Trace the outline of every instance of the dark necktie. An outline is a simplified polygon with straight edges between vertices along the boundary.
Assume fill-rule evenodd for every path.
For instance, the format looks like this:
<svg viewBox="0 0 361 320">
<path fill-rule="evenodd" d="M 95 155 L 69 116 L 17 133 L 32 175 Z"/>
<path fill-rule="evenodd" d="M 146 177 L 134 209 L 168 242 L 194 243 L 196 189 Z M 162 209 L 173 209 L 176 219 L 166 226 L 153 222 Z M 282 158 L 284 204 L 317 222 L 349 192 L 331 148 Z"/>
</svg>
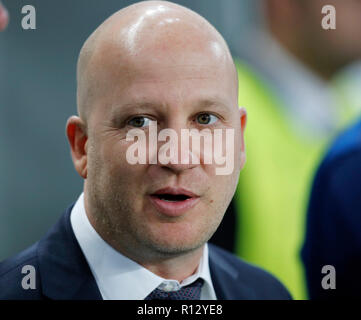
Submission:
<svg viewBox="0 0 361 320">
<path fill-rule="evenodd" d="M 146 300 L 200 300 L 201 291 L 204 280 L 200 278 L 199 279 L 192 283 L 192 284 L 182 287 L 180 290 L 167 292 L 159 289 L 157 288 L 150 293 L 145 299 Z"/>
</svg>

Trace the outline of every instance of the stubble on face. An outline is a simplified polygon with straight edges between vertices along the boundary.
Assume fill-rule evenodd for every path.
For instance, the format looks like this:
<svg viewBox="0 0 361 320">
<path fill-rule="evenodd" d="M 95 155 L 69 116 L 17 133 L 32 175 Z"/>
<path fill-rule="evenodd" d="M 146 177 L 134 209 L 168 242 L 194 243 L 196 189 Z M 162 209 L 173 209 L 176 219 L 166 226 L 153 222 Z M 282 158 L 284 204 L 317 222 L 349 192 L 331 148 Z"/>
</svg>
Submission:
<svg viewBox="0 0 361 320">
<path fill-rule="evenodd" d="M 184 255 L 200 248 L 211 238 L 223 218 L 225 210 L 228 205 L 227 201 L 219 202 L 214 202 L 211 196 L 204 192 L 204 197 L 201 201 L 202 207 L 195 213 L 196 217 L 192 218 L 190 214 L 185 217 L 169 218 L 160 214 L 155 216 L 151 213 L 147 216 L 148 204 L 142 201 L 143 191 L 141 184 L 134 181 L 127 182 L 122 175 L 122 170 L 115 171 L 109 169 L 105 164 L 99 153 L 101 147 L 89 144 L 88 153 L 88 177 L 86 181 L 86 201 L 91 209 L 86 211 L 93 214 L 89 217 L 93 225 L 97 226 L 97 231 L 111 246 L 136 260 L 147 261 Z M 142 177 L 142 170 L 138 176 L 133 174 L 134 180 Z M 233 190 L 225 191 L 232 194 Z M 136 251 L 138 256 L 133 256 Z"/>
</svg>

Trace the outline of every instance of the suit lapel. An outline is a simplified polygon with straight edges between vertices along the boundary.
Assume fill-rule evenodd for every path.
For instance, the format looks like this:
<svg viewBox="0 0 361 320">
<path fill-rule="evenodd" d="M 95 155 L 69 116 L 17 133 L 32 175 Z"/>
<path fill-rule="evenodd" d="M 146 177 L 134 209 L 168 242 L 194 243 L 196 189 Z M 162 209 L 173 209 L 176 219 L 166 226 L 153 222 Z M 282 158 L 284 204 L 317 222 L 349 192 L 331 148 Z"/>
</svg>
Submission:
<svg viewBox="0 0 361 320">
<path fill-rule="evenodd" d="M 242 279 L 238 270 L 234 266 L 228 257 L 219 249 L 212 244 L 208 244 L 209 246 L 209 263 L 212 281 L 216 294 L 218 300 L 246 300 L 253 299 L 255 296 L 253 289 L 247 286 Z"/>
<path fill-rule="evenodd" d="M 70 221 L 70 215 L 73 205 L 68 208 L 59 221 L 38 244 L 38 256 L 43 294 L 51 299 L 62 300 L 101 300 L 102 298 L 88 264 L 74 235 Z"/>
</svg>

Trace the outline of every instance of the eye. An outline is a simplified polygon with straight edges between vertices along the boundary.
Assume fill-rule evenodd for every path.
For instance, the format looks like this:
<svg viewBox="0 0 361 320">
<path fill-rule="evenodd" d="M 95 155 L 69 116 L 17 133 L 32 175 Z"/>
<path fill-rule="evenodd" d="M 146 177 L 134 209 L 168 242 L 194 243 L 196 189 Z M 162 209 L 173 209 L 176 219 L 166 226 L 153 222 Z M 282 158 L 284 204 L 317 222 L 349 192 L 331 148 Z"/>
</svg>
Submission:
<svg viewBox="0 0 361 320">
<path fill-rule="evenodd" d="M 206 125 L 213 124 L 218 121 L 219 118 L 214 115 L 207 113 L 202 113 L 197 116 L 197 120 L 199 124 Z"/>
<path fill-rule="evenodd" d="M 129 120 L 128 123 L 130 125 L 139 128 L 145 127 L 150 125 L 151 118 L 150 120 L 149 118 L 142 116 L 138 116 Z"/>
</svg>

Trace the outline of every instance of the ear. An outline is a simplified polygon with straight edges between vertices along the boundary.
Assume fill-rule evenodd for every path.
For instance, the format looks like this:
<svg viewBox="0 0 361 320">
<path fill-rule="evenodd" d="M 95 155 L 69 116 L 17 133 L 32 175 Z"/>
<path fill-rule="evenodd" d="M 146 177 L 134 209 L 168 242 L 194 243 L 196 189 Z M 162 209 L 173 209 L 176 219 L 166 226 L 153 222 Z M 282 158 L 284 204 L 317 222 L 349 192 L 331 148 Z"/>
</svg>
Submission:
<svg viewBox="0 0 361 320">
<path fill-rule="evenodd" d="M 241 107 L 239 109 L 240 114 L 241 132 L 241 171 L 246 161 L 245 138 L 244 140 L 245 131 L 247 120 L 247 112 L 245 108 Z"/>
<path fill-rule="evenodd" d="M 87 178 L 87 145 L 88 137 L 86 131 L 86 126 L 84 122 L 77 116 L 73 116 L 68 119 L 66 126 L 66 133 L 71 149 L 71 154 L 73 163 L 76 170 L 81 177 L 85 179 Z"/>
</svg>

